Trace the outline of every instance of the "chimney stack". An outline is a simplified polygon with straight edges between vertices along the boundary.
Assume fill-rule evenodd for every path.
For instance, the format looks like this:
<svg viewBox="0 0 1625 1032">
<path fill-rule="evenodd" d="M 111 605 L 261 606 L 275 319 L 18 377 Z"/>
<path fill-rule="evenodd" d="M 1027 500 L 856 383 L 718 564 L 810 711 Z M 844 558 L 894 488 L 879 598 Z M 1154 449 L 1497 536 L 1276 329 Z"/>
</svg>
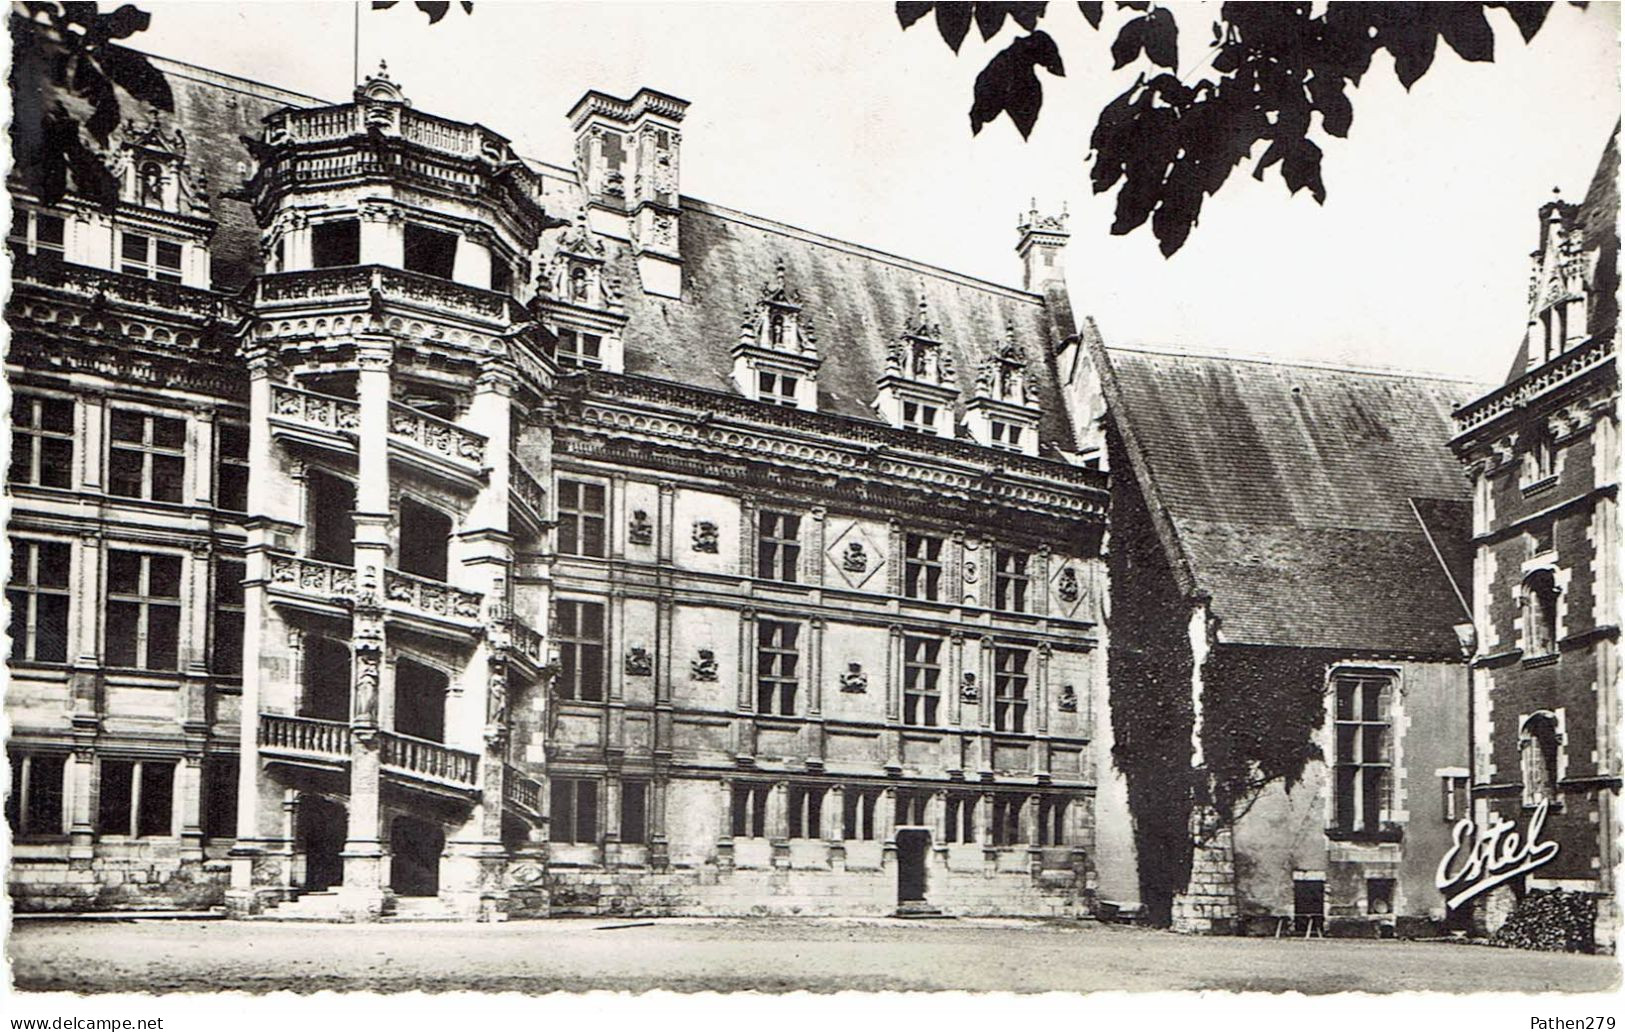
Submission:
<svg viewBox="0 0 1625 1032">
<path fill-rule="evenodd" d="M 1041 292 L 1052 283 L 1064 286 L 1064 250 L 1069 237 L 1066 227 L 1068 216 L 1064 206 L 1060 215 L 1039 215 L 1035 199 L 1026 214 L 1018 218 L 1019 241 L 1016 250 L 1023 263 L 1023 289 L 1032 292 Z"/>
</svg>

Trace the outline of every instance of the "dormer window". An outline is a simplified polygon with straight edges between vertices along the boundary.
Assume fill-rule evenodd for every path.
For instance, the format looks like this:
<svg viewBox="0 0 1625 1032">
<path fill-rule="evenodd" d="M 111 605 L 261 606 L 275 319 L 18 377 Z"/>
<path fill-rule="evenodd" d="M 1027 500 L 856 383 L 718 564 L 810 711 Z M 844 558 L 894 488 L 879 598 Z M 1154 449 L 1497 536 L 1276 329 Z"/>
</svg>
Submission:
<svg viewBox="0 0 1625 1032">
<path fill-rule="evenodd" d="M 784 265 L 779 263 L 774 280 L 763 288 L 759 300 L 746 311 L 741 326 L 740 338 L 733 348 L 734 365 L 732 380 L 743 395 L 773 405 L 815 410 L 817 401 L 817 373 L 821 363 L 810 321 L 803 313 L 800 296 L 786 285 Z"/>
<path fill-rule="evenodd" d="M 121 232 L 119 272 L 165 282 L 181 283 L 182 249 L 180 244 L 130 232 Z"/>
<path fill-rule="evenodd" d="M 142 164 L 139 170 L 139 203 L 145 207 L 164 207 L 163 186 L 163 170 L 156 162 L 150 161 Z"/>
<path fill-rule="evenodd" d="M 1006 341 L 981 361 L 971 400 L 966 404 L 966 421 L 972 437 L 979 443 L 990 448 L 1030 455 L 1037 455 L 1040 410 L 1033 397 L 1026 357 L 1011 328 L 1007 330 Z"/>
<path fill-rule="evenodd" d="M 951 352 L 942 344 L 940 328 L 930 320 L 926 300 L 922 293 L 916 318 L 889 347 L 885 372 L 877 381 L 878 390 L 874 408 L 894 427 L 929 436 L 952 436 L 952 408 L 959 394 Z"/>
<path fill-rule="evenodd" d="M 600 335 L 569 329 L 561 329 L 558 333 L 557 360 L 562 365 L 580 368 L 598 369 L 604 367 L 602 351 L 603 340 Z"/>
<path fill-rule="evenodd" d="M 47 260 L 60 261 L 65 257 L 66 224 L 63 217 L 46 212 L 38 212 L 18 207 L 13 209 L 10 243 L 14 254 L 32 254 Z"/>
<path fill-rule="evenodd" d="M 577 264 L 570 269 L 569 280 L 570 285 L 569 294 L 571 300 L 575 302 L 585 304 L 589 298 L 590 280 L 587 268 L 583 265 Z"/>
</svg>

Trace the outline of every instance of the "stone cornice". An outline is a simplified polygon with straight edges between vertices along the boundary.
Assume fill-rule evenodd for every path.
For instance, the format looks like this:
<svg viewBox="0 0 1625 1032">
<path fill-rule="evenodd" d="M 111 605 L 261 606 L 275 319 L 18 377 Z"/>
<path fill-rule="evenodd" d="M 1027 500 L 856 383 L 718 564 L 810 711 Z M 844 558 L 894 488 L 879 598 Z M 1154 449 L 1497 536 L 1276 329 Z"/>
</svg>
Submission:
<svg viewBox="0 0 1625 1032">
<path fill-rule="evenodd" d="M 1493 426 L 1514 413 L 1529 408 L 1533 402 L 1547 398 L 1557 390 L 1586 376 L 1596 370 L 1613 367 L 1615 344 L 1613 338 L 1595 338 L 1566 353 L 1482 398 L 1463 406 L 1454 413 L 1458 436 L 1451 442 L 1458 454 L 1473 446 Z"/>
</svg>

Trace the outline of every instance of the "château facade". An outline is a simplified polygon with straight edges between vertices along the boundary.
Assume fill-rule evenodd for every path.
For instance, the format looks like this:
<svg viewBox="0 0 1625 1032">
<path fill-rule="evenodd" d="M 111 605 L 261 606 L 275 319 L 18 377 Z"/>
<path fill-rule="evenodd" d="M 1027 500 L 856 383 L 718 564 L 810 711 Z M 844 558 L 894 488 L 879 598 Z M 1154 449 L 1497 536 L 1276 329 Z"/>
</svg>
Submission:
<svg viewBox="0 0 1625 1032">
<path fill-rule="evenodd" d="M 1618 861 L 1616 806 L 1622 777 L 1617 749 L 1619 657 L 1619 381 L 1615 358 L 1618 305 L 1618 137 L 1616 128 L 1581 204 L 1552 200 L 1539 209 L 1526 331 L 1506 383 L 1458 410 L 1453 445 L 1472 482 L 1475 628 L 1472 789 L 1479 824 L 1506 823 L 1524 832 L 1541 815 L 1539 841 L 1556 843 L 1556 854 L 1525 876 L 1474 903 L 1488 926 L 1499 927 L 1530 892 L 1563 889 L 1596 900 L 1595 940 L 1604 947 L 1615 944 L 1619 922 L 1614 869 Z"/>
<path fill-rule="evenodd" d="M 1105 473 L 1078 457 L 1052 356 L 1076 332 L 1063 281 L 1065 217 L 1023 216 L 1016 241 L 1024 288 L 1001 287 L 689 198 L 679 192 L 684 101 L 647 89 L 626 100 L 591 91 L 569 112 L 578 146 L 568 169 L 526 160 L 497 132 L 425 113 L 381 69 L 338 105 L 164 60 L 177 111 L 119 129 L 108 158 L 124 185 L 117 210 L 40 202 L 15 178 L 8 372 L 14 391 L 10 539 L 13 896 L 20 908 L 159 907 L 368 919 L 403 911 L 483 918 L 564 913 L 1080 913 L 1095 897 L 1096 792 L 1109 760 L 1105 685 Z"/>
</svg>

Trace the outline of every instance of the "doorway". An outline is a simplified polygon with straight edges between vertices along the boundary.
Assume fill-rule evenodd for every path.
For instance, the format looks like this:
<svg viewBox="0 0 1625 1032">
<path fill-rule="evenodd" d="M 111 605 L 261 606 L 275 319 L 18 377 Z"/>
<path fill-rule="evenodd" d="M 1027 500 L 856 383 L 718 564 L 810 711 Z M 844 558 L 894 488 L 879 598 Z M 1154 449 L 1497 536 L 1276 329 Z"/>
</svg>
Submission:
<svg viewBox="0 0 1625 1032">
<path fill-rule="evenodd" d="M 320 561 L 345 565 L 353 565 L 355 528 L 356 486 L 350 481 L 313 468 L 308 474 L 310 533 L 308 553 L 310 557 Z"/>
<path fill-rule="evenodd" d="M 302 674 L 301 716 L 328 721 L 346 722 L 350 720 L 351 672 L 351 651 L 346 643 L 320 635 L 308 635 L 304 641 L 305 651 Z"/>
<path fill-rule="evenodd" d="M 896 831 L 898 862 L 898 906 L 925 903 L 927 888 L 927 873 L 926 860 L 931 840 L 929 831 L 921 828 L 903 828 Z"/>
<path fill-rule="evenodd" d="M 347 812 L 344 806 L 332 800 L 304 792 L 298 799 L 296 832 L 299 846 L 305 857 L 304 889 L 308 892 L 321 892 L 343 883 L 343 863 L 342 856 L 347 834 Z"/>
<path fill-rule="evenodd" d="M 423 820 L 403 816 L 394 818 L 391 824 L 390 840 L 391 856 L 391 887 L 398 896 L 436 896 L 438 892 L 438 878 L 440 858 L 444 847 L 444 833 L 440 827 Z"/>
</svg>

